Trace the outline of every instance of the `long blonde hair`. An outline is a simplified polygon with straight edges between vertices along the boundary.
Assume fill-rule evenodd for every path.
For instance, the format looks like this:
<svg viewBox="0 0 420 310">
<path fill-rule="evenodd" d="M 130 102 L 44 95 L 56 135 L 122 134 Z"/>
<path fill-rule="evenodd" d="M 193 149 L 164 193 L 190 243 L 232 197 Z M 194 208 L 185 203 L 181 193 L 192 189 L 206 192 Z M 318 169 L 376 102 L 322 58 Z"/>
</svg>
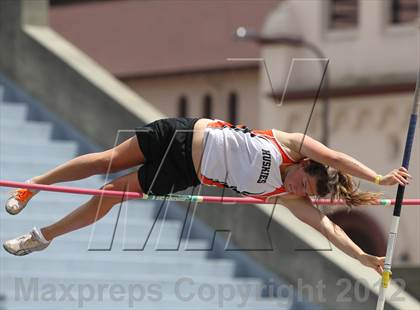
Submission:
<svg viewBox="0 0 420 310">
<path fill-rule="evenodd" d="M 377 192 L 361 191 L 359 190 L 360 184 L 355 183 L 351 175 L 343 173 L 334 168 L 328 167 L 322 164 L 312 160 L 309 163 L 304 169 L 306 173 L 317 178 L 317 192 L 319 196 L 324 197 L 328 195 L 330 196 L 331 200 L 340 199 L 344 200 L 350 211 L 355 206 L 371 204 L 377 201 L 381 197 L 382 193 Z"/>
</svg>

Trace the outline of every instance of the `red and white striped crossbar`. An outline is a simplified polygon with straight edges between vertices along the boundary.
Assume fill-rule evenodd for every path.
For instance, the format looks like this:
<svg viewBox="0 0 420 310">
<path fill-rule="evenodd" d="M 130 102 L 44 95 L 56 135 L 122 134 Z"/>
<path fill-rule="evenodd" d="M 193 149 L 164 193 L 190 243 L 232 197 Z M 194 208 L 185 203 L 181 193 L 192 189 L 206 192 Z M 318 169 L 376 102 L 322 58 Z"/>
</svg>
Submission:
<svg viewBox="0 0 420 310">
<path fill-rule="evenodd" d="M 260 199 L 248 197 L 222 197 L 210 196 L 188 195 L 164 195 L 166 196 L 151 195 L 135 192 L 127 192 L 110 190 L 94 189 L 89 189 L 73 187 L 57 186 L 53 185 L 33 184 L 21 182 L 17 182 L 4 180 L 0 180 L 0 187 L 6 187 L 23 188 L 47 191 L 59 192 L 75 194 L 112 197 L 140 199 L 147 200 L 160 200 L 184 202 L 214 203 L 235 204 L 274 204 L 270 202 Z M 345 203 L 341 200 L 331 201 L 328 199 L 318 199 L 312 201 L 316 204 L 323 205 L 341 205 Z M 381 199 L 376 203 L 370 205 L 381 205 L 390 206 L 396 203 L 394 199 Z M 404 205 L 419 206 L 420 204 L 420 199 L 406 199 L 402 201 Z"/>
</svg>

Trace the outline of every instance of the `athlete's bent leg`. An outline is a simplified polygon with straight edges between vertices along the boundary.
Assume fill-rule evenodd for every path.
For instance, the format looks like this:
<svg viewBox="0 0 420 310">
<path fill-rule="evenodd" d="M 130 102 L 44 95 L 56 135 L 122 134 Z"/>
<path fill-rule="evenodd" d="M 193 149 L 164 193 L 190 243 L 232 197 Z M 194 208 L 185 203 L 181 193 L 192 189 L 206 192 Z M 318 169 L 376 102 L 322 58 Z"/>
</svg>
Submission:
<svg viewBox="0 0 420 310">
<path fill-rule="evenodd" d="M 21 256 L 29 254 L 36 251 L 42 251 L 48 247 L 52 239 L 58 236 L 89 225 L 103 217 L 114 205 L 124 200 L 131 199 L 126 197 L 122 198 L 110 197 L 94 197 L 65 217 L 53 224 L 40 230 L 35 226 L 30 232 L 16 238 L 5 241 L 2 247 L 9 253 L 17 256 Z M 137 178 L 137 171 L 116 179 L 101 188 L 116 190 L 141 191 Z"/>
<path fill-rule="evenodd" d="M 107 214 L 113 206 L 123 201 L 123 199 L 116 197 L 94 196 L 84 204 L 69 214 L 52 225 L 42 228 L 41 231 L 46 240 L 50 240 L 67 233 L 87 226 L 97 221 Z M 102 189 L 109 190 L 143 192 L 138 181 L 137 172 L 132 172 L 132 173 L 122 176 L 103 186 Z M 128 200 L 131 198 L 124 197 L 124 200 Z"/>
</svg>

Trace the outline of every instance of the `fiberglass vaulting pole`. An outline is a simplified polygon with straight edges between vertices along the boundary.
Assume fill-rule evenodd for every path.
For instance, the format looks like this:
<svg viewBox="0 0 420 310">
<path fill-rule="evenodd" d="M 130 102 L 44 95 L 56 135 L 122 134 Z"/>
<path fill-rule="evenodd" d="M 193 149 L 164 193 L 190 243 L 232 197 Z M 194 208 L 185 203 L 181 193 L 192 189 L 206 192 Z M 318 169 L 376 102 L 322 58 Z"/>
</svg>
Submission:
<svg viewBox="0 0 420 310">
<path fill-rule="evenodd" d="M 399 223 L 402 204 L 405 188 L 404 186 L 399 185 L 397 192 L 394 209 L 393 216 L 388 238 L 388 242 L 384 267 L 384 271 L 382 275 L 382 281 L 380 288 L 379 296 L 376 309 L 381 310 L 384 308 L 386 292 L 391 276 L 391 266 L 393 253 L 397 237 Z M 404 153 L 402 166 L 408 169 L 415 132 L 419 108 L 420 68 L 419 68 L 414 99 L 413 107 L 409 125 Z"/>
</svg>

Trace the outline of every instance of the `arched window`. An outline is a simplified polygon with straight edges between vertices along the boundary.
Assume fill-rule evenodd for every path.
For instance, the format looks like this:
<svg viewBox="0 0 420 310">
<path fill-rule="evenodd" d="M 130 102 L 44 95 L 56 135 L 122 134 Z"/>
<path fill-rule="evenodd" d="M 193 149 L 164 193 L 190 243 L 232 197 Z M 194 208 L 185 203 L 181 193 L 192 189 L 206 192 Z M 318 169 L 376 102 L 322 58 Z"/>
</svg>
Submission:
<svg viewBox="0 0 420 310">
<path fill-rule="evenodd" d="M 212 118 L 212 99 L 211 95 L 207 94 L 204 96 L 203 103 L 203 116 L 206 118 Z"/>
<path fill-rule="evenodd" d="M 236 92 L 232 92 L 229 94 L 228 101 L 228 119 L 231 124 L 237 124 L 237 120 L 238 102 L 238 96 Z"/>
<path fill-rule="evenodd" d="M 181 117 L 186 117 L 188 114 L 188 101 L 186 97 L 187 96 L 182 95 L 179 99 L 178 104 L 178 116 Z"/>
</svg>

